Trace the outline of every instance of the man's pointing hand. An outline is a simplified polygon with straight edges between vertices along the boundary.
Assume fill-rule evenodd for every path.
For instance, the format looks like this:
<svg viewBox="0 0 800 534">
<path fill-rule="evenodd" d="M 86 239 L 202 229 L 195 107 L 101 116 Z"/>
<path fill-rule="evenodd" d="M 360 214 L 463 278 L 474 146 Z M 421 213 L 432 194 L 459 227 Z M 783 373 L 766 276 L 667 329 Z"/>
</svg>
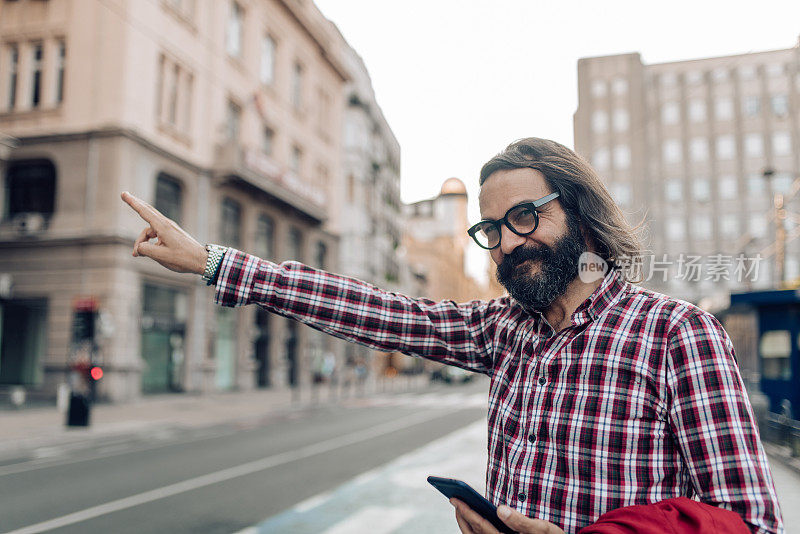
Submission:
<svg viewBox="0 0 800 534">
<path fill-rule="evenodd" d="M 148 225 L 140 233 L 133 246 L 133 256 L 142 256 L 149 257 L 170 270 L 181 273 L 203 274 L 207 259 L 207 252 L 204 246 L 187 233 L 174 222 L 166 217 L 153 207 L 128 192 L 123 192 L 121 196 L 124 201 L 139 214 Z M 150 243 L 151 239 L 156 239 L 156 243 Z"/>
</svg>

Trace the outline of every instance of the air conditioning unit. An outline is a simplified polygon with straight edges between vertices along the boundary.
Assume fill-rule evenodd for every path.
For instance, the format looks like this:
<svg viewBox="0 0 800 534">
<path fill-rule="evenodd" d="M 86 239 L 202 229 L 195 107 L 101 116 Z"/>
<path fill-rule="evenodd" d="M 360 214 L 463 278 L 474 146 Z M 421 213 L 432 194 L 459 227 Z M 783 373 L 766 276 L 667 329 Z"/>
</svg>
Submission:
<svg viewBox="0 0 800 534">
<path fill-rule="evenodd" d="M 46 221 L 43 215 L 39 213 L 21 213 L 14 216 L 12 223 L 17 234 L 26 236 L 38 234 L 45 230 L 46 226 Z"/>
</svg>

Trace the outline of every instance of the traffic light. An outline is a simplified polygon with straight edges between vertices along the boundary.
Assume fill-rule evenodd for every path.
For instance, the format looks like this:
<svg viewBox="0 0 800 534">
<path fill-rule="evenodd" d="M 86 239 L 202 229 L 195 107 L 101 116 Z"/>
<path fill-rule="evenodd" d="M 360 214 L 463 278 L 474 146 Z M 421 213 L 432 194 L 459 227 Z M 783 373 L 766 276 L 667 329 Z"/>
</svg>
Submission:
<svg viewBox="0 0 800 534">
<path fill-rule="evenodd" d="M 93 366 L 89 371 L 89 378 L 95 382 L 100 380 L 103 376 L 103 371 L 101 367 L 97 366 Z"/>
</svg>

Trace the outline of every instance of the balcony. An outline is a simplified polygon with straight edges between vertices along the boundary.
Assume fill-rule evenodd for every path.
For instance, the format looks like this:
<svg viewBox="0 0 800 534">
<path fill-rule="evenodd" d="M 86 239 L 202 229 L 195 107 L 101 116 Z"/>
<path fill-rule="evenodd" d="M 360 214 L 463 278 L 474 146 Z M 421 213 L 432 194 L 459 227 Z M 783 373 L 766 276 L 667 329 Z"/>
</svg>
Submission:
<svg viewBox="0 0 800 534">
<path fill-rule="evenodd" d="M 327 219 L 327 195 L 325 191 L 303 180 L 292 172 L 284 168 L 269 157 L 257 150 L 233 144 L 225 144 L 217 147 L 213 170 L 213 175 L 216 180 L 236 183 L 254 188 L 275 200 L 299 211 L 320 225 Z"/>
</svg>

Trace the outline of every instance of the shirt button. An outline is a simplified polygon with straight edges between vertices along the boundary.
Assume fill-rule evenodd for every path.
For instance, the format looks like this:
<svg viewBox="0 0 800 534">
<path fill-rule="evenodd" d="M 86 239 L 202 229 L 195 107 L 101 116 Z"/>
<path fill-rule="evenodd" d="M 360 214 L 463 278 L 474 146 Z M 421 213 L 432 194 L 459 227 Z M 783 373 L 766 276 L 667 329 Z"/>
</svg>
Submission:
<svg viewBox="0 0 800 534">
<path fill-rule="evenodd" d="M 527 497 L 525 493 L 519 493 L 518 496 L 518 500 L 521 501 L 521 502 L 526 500 L 526 496 Z"/>
<path fill-rule="evenodd" d="M 534 433 L 532 433 L 528 435 L 528 439 L 530 443 L 534 443 L 536 441 L 536 437 Z"/>
<path fill-rule="evenodd" d="M 546 377 L 542 376 L 538 378 L 538 384 L 541 386 L 545 385 L 547 381 Z"/>
</svg>

